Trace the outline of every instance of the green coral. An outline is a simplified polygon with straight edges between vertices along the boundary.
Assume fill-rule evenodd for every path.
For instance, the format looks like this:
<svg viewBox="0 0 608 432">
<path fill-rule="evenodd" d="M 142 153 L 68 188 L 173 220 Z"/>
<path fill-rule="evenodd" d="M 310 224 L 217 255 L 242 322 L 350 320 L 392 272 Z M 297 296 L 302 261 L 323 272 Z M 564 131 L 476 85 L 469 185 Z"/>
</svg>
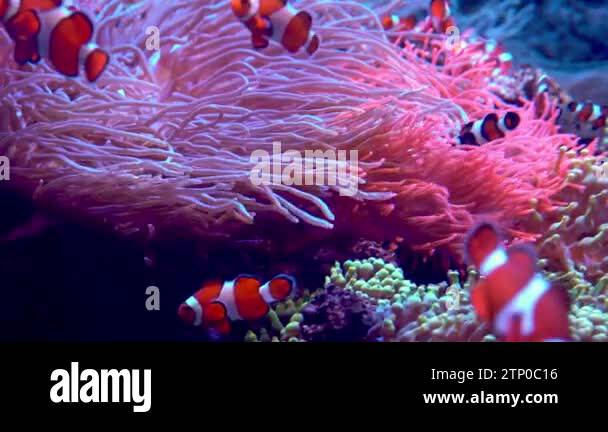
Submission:
<svg viewBox="0 0 608 432">
<path fill-rule="evenodd" d="M 383 312 L 384 318 L 377 331 L 382 340 L 407 342 L 420 341 L 492 341 L 496 338 L 489 333 L 486 326 L 478 322 L 473 307 L 470 303 L 469 289 L 477 278 L 477 274 L 474 270 L 470 269 L 463 287 L 458 272 L 454 271 L 448 271 L 449 283 L 445 282 L 437 284 L 416 285 L 410 281 L 410 292 L 406 294 L 402 292 L 396 294 L 389 300 L 379 300 L 379 310 Z"/>
<path fill-rule="evenodd" d="M 409 294 L 412 288 L 411 282 L 405 279 L 402 270 L 394 265 L 386 262 L 379 258 L 369 258 L 362 260 L 348 260 L 341 264 L 336 262 L 325 282 L 326 286 L 333 284 L 341 288 L 350 289 L 361 292 L 375 299 L 389 299 L 398 293 Z"/>
<path fill-rule="evenodd" d="M 579 341 L 608 342 L 608 312 L 593 305 L 588 305 L 580 306 L 575 303 L 572 308 L 570 316 L 570 329 L 573 339 Z"/>
<path fill-rule="evenodd" d="M 246 334 L 244 338 L 244 342 L 276 342 L 280 341 L 297 342 L 301 342 L 301 325 L 303 321 L 303 316 L 300 312 L 306 305 L 312 296 L 318 294 L 319 291 L 312 292 L 305 290 L 300 297 L 293 299 L 289 299 L 283 302 L 277 304 L 271 308 L 261 326 L 257 329 L 250 329 Z"/>
<path fill-rule="evenodd" d="M 595 342 L 608 342 L 608 274 L 604 275 L 595 283 L 588 280 L 583 272 L 572 268 L 567 271 L 561 272 L 545 272 L 546 276 L 549 281 L 565 287 L 568 291 L 571 301 L 571 306 L 569 317 L 571 337 L 576 341 Z"/>
</svg>

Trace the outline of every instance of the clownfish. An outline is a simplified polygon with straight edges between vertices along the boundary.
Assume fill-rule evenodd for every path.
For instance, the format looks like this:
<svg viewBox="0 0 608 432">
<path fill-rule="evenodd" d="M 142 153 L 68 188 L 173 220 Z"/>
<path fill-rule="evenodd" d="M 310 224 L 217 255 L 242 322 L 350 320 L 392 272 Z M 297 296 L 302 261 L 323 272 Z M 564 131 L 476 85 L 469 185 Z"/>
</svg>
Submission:
<svg viewBox="0 0 608 432">
<path fill-rule="evenodd" d="M 483 54 L 481 54 L 481 61 L 493 60 L 497 65 L 493 71 L 494 76 L 507 73 L 512 67 L 513 63 L 513 57 L 511 53 L 507 52 L 502 44 L 493 40 L 487 40 L 483 42 Z"/>
<path fill-rule="evenodd" d="M 512 342 L 568 341 L 570 338 L 568 314 L 569 310 L 569 301 L 566 291 L 551 285 L 536 269 L 537 258 L 534 249 L 528 245 L 520 245 L 504 248 L 503 241 L 496 227 L 488 223 L 482 223 L 470 231 L 465 241 L 466 260 L 478 269 L 482 278 L 473 288 L 471 294 L 472 303 L 480 320 L 492 323 L 494 331 L 503 341 Z"/>
<path fill-rule="evenodd" d="M 540 74 L 535 81 L 530 81 L 530 85 L 525 88 L 526 93 L 528 98 L 533 100 L 536 118 L 542 118 L 549 103 L 549 96 L 557 100 L 559 113 L 558 122 L 564 123 L 565 119 L 569 124 L 575 116 L 571 114 L 575 111 L 577 104 L 567 93 L 563 91 L 555 81 L 546 74 Z"/>
<path fill-rule="evenodd" d="M 448 0 L 431 0 L 429 8 L 429 14 L 431 21 L 433 29 L 436 33 L 446 33 L 449 28 L 455 26 L 455 21 L 452 15 Z"/>
<path fill-rule="evenodd" d="M 9 35 L 15 42 L 14 58 L 17 63 L 22 65 L 28 62 L 37 63 L 43 57 L 47 58 L 52 66 L 59 72 L 67 76 L 74 77 L 78 76 L 80 67 L 84 68 L 87 79 L 92 82 L 98 79 L 108 64 L 110 59 L 108 53 L 101 49 L 91 41 L 94 31 L 93 23 L 88 16 L 73 7 L 62 7 L 62 0 L 0 0 L 0 19 L 3 23 Z"/>
<path fill-rule="evenodd" d="M 497 139 L 504 138 L 507 132 L 516 129 L 520 122 L 520 116 L 515 112 L 507 112 L 503 117 L 499 118 L 494 112 L 487 115 L 482 119 L 477 121 L 468 123 L 464 126 L 458 139 L 461 145 L 481 145 Z"/>
<path fill-rule="evenodd" d="M 388 15 L 383 17 L 381 21 L 383 28 L 387 31 L 391 30 L 400 31 L 407 31 L 412 30 L 416 27 L 417 21 L 416 16 L 412 14 L 406 17 L 400 17 L 396 15 Z"/>
<path fill-rule="evenodd" d="M 590 101 L 582 102 L 576 101 L 560 88 L 558 84 L 546 74 L 541 74 L 536 81 L 536 89 L 534 92 L 533 98 L 536 116 L 540 119 L 545 111 L 548 104 L 548 97 L 551 96 L 557 100 L 559 112 L 557 122 L 561 125 L 564 132 L 569 132 L 577 134 L 583 142 L 587 141 L 587 143 L 596 137 L 601 135 L 603 131 L 608 125 L 608 105 L 603 105 L 595 104 Z"/>
<path fill-rule="evenodd" d="M 179 306 L 178 313 L 179 318 L 188 325 L 200 326 L 224 336 L 231 332 L 231 323 L 235 321 L 256 321 L 266 316 L 270 309 L 270 305 L 287 299 L 296 289 L 295 279 L 285 274 L 279 274 L 263 285 L 258 278 L 246 275 L 241 275 L 231 281 L 226 282 L 218 281 L 207 282 L 195 293 Z"/>
<path fill-rule="evenodd" d="M 579 129 L 584 125 L 590 127 L 592 131 L 596 131 L 605 127 L 607 123 L 606 122 L 608 115 L 608 106 L 601 106 L 588 101 L 583 103 L 572 101 L 566 105 L 565 111 L 568 118 L 574 119 Z"/>
<path fill-rule="evenodd" d="M 309 55 L 315 54 L 320 45 L 320 38 L 311 29 L 313 20 L 311 15 L 305 11 L 299 11 L 292 6 L 288 4 L 288 0 L 231 0 L 232 9 L 237 18 L 250 30 L 254 49 L 265 49 L 269 44 L 269 40 L 273 40 L 279 43 L 291 53 L 297 53 L 303 46 Z"/>
</svg>

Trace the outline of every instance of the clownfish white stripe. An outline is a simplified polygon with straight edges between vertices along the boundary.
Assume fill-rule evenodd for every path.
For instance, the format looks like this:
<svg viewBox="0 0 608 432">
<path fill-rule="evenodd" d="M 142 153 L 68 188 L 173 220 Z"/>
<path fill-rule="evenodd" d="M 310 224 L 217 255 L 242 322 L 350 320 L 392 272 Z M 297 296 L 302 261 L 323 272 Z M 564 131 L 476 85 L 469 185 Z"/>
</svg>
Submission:
<svg viewBox="0 0 608 432">
<path fill-rule="evenodd" d="M 9 6 L 7 11 L 5 14 L 4 18 L 4 22 L 7 22 L 17 14 L 20 8 L 21 4 L 21 0 L 9 0 Z"/>
<path fill-rule="evenodd" d="M 513 61 L 513 56 L 512 54 L 508 52 L 504 52 L 498 56 L 499 61 L 504 62 L 509 62 Z"/>
<path fill-rule="evenodd" d="M 496 41 L 494 40 L 488 40 L 485 46 L 485 51 L 488 53 L 490 53 L 497 49 L 498 45 Z"/>
<path fill-rule="evenodd" d="M 270 282 L 266 282 L 263 286 L 262 285 L 259 292 L 265 302 L 271 304 L 277 301 L 274 299 L 270 291 Z"/>
<path fill-rule="evenodd" d="M 512 317 L 517 316 L 521 317 L 520 331 L 522 335 L 529 336 L 535 331 L 534 318 L 535 307 L 540 298 L 550 289 L 550 285 L 540 274 L 535 274 L 531 281 L 512 298 L 512 299 L 498 314 L 495 321 L 497 330 L 504 334 L 508 332 Z"/>
<path fill-rule="evenodd" d="M 505 123 L 506 116 L 502 116 L 499 120 L 497 126 L 498 124 L 498 128 L 505 134 L 510 131 L 510 130 Z"/>
<path fill-rule="evenodd" d="M 290 23 L 292 18 L 298 14 L 298 10 L 290 4 L 287 4 L 286 6 L 280 9 L 271 15 L 270 14 L 270 19 L 273 24 L 273 33 L 271 39 L 277 42 L 281 43 L 283 39 L 284 34 L 287 27 Z"/>
<path fill-rule="evenodd" d="M 311 30 L 309 33 L 307 41 L 305 44 L 305 48 L 308 52 L 311 48 L 311 45 L 315 43 L 315 38 L 317 38 L 317 37 L 316 33 Z"/>
<path fill-rule="evenodd" d="M 226 309 L 227 316 L 231 320 L 239 320 L 243 319 L 238 311 L 235 300 L 234 289 L 234 279 L 233 281 L 225 282 L 223 285 L 217 300 L 223 304 Z"/>
<path fill-rule="evenodd" d="M 52 32 L 60 21 L 71 16 L 73 12 L 64 7 L 58 7 L 50 10 L 37 12 L 41 25 L 40 32 L 38 37 L 40 57 L 48 57 L 50 50 L 50 38 Z"/>
<path fill-rule="evenodd" d="M 593 111 L 589 119 L 590 122 L 592 122 L 598 119 L 602 116 L 602 111 L 601 107 L 597 104 L 594 104 L 593 107 Z"/>
<path fill-rule="evenodd" d="M 486 259 L 480 264 L 480 273 L 482 276 L 486 276 L 498 268 L 506 263 L 508 259 L 505 249 L 501 247 L 499 247 L 486 257 Z"/>
<path fill-rule="evenodd" d="M 188 306 L 193 310 L 195 314 L 195 318 L 193 324 L 193 325 L 197 326 L 202 324 L 203 313 L 202 308 L 200 304 L 197 299 L 193 296 L 192 296 L 187 299 L 185 303 Z"/>
<path fill-rule="evenodd" d="M 488 142 L 483 136 L 481 128 L 482 128 L 483 124 L 483 120 L 479 120 L 474 123 L 472 128 L 471 131 L 475 137 L 476 141 L 477 140 L 478 145 L 485 144 Z"/>
<path fill-rule="evenodd" d="M 260 0 L 250 0 L 250 8 L 249 13 L 242 17 L 241 21 L 245 22 L 249 20 L 257 14 L 259 10 L 260 6 Z"/>
<path fill-rule="evenodd" d="M 99 48 L 98 44 L 93 43 L 89 43 L 84 45 L 80 48 L 79 55 L 79 61 L 82 65 L 86 62 L 87 58 L 94 50 Z"/>
<path fill-rule="evenodd" d="M 313 18 L 307 11 L 301 11 L 286 1 L 266 0 L 232 0 L 231 3 L 233 12 L 249 31 L 251 35 L 251 42 L 254 49 L 259 50 L 267 48 L 271 40 L 278 43 L 290 52 L 294 54 L 305 47 L 308 55 L 312 55 L 318 50 L 320 43 L 320 37 L 311 32 Z"/>
</svg>

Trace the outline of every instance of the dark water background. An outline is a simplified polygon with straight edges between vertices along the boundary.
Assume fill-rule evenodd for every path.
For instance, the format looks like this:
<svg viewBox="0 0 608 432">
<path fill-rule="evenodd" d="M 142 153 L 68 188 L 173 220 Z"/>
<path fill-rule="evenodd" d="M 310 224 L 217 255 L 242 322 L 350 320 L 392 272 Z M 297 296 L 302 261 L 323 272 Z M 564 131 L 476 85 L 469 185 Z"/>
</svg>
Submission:
<svg viewBox="0 0 608 432">
<path fill-rule="evenodd" d="M 177 305 L 193 292 L 202 279 L 192 259 L 175 251 L 163 260 L 166 264 L 162 273 L 145 265 L 143 251 L 128 243 L 104 234 L 73 225 L 60 224 L 50 227 L 39 235 L 6 243 L 0 244 L 0 339 L 33 340 L 184 340 L 201 338 L 180 324 L 175 315 Z M 28 202 L 11 193 L 0 189 L 0 235 L 26 220 L 33 212 Z M 160 311 L 147 311 L 146 306 L 146 287 L 154 285 L 160 288 Z"/>
</svg>

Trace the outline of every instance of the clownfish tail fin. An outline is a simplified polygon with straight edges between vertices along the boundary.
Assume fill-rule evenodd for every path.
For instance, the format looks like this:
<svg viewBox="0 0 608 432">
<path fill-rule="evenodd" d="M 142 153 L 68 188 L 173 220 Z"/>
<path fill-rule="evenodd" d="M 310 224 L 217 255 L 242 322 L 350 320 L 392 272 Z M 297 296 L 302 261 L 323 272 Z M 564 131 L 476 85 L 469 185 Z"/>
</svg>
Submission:
<svg viewBox="0 0 608 432">
<path fill-rule="evenodd" d="M 506 113 L 503 121 L 505 126 L 507 130 L 512 130 L 516 129 L 519 125 L 521 120 L 520 116 L 516 112 L 510 111 Z"/>
<path fill-rule="evenodd" d="M 99 78 L 110 62 L 110 57 L 108 53 L 100 48 L 95 44 L 90 43 L 81 47 L 80 54 L 81 62 L 84 62 L 84 68 L 87 79 L 90 82 L 94 82 Z"/>
<path fill-rule="evenodd" d="M 295 293 L 297 285 L 295 278 L 286 274 L 278 274 L 260 288 L 260 292 L 265 301 L 270 304 L 283 301 L 289 298 Z"/>
</svg>

